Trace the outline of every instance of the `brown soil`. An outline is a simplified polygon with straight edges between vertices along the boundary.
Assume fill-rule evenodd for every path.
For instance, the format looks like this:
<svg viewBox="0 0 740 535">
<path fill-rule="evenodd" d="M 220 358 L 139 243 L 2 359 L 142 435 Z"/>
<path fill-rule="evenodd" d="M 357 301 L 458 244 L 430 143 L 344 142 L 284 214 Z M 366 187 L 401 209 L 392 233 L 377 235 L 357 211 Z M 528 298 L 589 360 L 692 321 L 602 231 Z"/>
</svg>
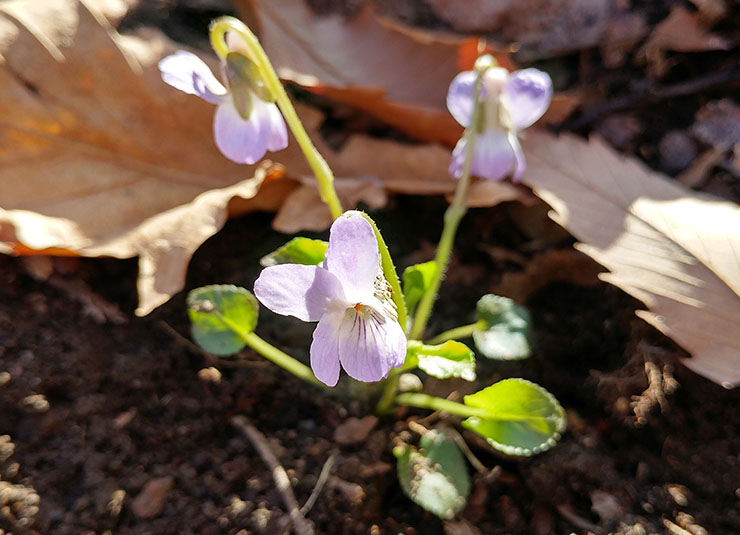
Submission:
<svg viewBox="0 0 740 535">
<path fill-rule="evenodd" d="M 339 452 L 333 475 L 308 517 L 322 534 L 443 534 L 443 523 L 407 500 L 396 483 L 390 440 L 413 412 L 382 420 L 361 445 L 338 446 L 333 438 L 334 429 L 349 417 L 368 415 L 369 407 L 342 397 L 328 398 L 247 351 L 238 361 L 214 363 L 187 342 L 188 327 L 182 294 L 147 318 L 133 319 L 135 261 L 91 260 L 59 263 L 57 271 L 73 271 L 41 282 L 30 277 L 19 259 L 0 258 L 0 371 L 6 371 L 0 391 L 0 433 L 11 437 L 1 444 L 0 528 L 12 533 L 75 534 L 85 533 L 154 534 L 281 533 L 288 517 L 270 474 L 250 443 L 228 424 L 231 415 L 242 414 L 268 436 L 302 503 L 312 491 L 322 466 L 332 451 Z M 531 296 L 527 303 L 534 315 L 536 356 L 518 364 L 481 363 L 481 384 L 506 376 L 526 376 L 551 390 L 569 411 L 569 430 L 556 448 L 530 460 L 500 458 L 474 442 L 474 452 L 487 467 L 502 466 L 502 476 L 492 482 L 479 478 L 463 518 L 485 534 L 599 532 L 642 533 L 625 527 L 640 524 L 649 532 L 664 533 L 663 519 L 688 526 L 685 513 L 713 534 L 740 532 L 740 502 L 736 493 L 740 471 L 739 392 L 725 390 L 677 366 L 673 344 L 632 316 L 637 302 L 605 283 L 583 287 L 555 281 Z M 527 241 L 518 231 L 507 207 L 472 211 L 463 225 L 457 259 L 441 302 L 435 331 L 467 319 L 478 295 L 495 287 L 507 267 L 495 262 L 475 244 L 492 243 L 522 252 Z M 254 215 L 232 222 L 197 253 L 189 274 L 188 289 L 217 281 L 250 286 L 257 273 L 256 259 L 286 238 L 269 230 L 269 215 Z M 398 198 L 392 210 L 377 215 L 382 228 L 407 228 L 403 235 L 389 233 L 400 264 L 416 258 L 400 251 L 419 251 L 415 230 L 432 239 L 444 205 L 439 199 Z M 268 339 L 304 358 L 311 327 L 263 311 L 259 331 Z M 136 498 L 153 479 L 165 484 L 160 501 L 149 496 L 150 511 L 142 513 Z M 100 322 L 101 306 L 120 308 L 127 323 Z M 649 390 L 645 361 L 668 373 Z M 199 377 L 199 371 L 214 364 L 223 374 L 218 383 Z M 629 403 L 634 395 L 640 403 L 641 425 Z M 674 366 L 679 388 L 671 395 L 670 366 Z M 410 212 L 421 216 L 400 227 Z"/>
<path fill-rule="evenodd" d="M 482 294 L 505 287 L 525 297 L 534 319 L 535 356 L 521 363 L 479 363 L 480 387 L 510 376 L 530 378 L 554 393 L 568 411 L 569 430 L 554 450 L 530 459 L 503 458 L 468 435 L 475 455 L 488 467 L 501 466 L 498 479 L 475 476 L 474 492 L 460 522 L 446 525 L 405 498 L 396 480 L 391 440 L 423 411 L 403 411 L 381 420 L 363 443 L 341 446 L 334 439 L 335 428 L 349 418 L 369 415 L 372 407 L 339 394 L 328 398 L 247 350 L 234 360 L 213 360 L 189 343 L 183 293 L 147 318 L 134 318 L 136 261 L 57 260 L 54 273 L 44 281 L 31 277 L 25 261 L 0 256 L 0 534 L 282 534 L 289 520 L 270 473 L 250 442 L 228 423 L 233 415 L 244 415 L 265 435 L 290 476 L 299 504 L 307 500 L 328 457 L 337 452 L 331 478 L 307 516 L 321 534 L 519 534 L 582 533 L 730 535 L 740 532 L 740 391 L 728 391 L 693 374 L 680 364 L 681 350 L 633 315 L 639 303 L 612 286 L 596 281 L 592 264 L 571 254 L 571 242 L 551 224 L 539 228 L 536 240 L 523 222 L 542 216 L 542 210 L 503 206 L 488 210 L 471 210 L 461 227 L 455 259 L 429 331 L 437 332 L 471 320 L 474 303 Z M 599 80 L 591 89 L 607 106 L 574 117 L 564 127 L 584 134 L 596 130 L 625 152 L 637 154 L 656 169 L 676 162 L 664 159 L 660 141 L 667 130 L 686 131 L 701 104 L 730 94 L 727 85 L 665 100 L 639 97 L 645 74 L 628 67 L 606 72 L 593 50 L 554 60 L 567 75 L 562 85 L 578 84 L 577 69 L 583 79 Z M 250 288 L 258 273 L 258 259 L 287 239 L 269 229 L 271 215 L 256 214 L 231 222 L 195 254 L 188 276 L 187 289 L 213 283 L 232 283 Z M 374 214 L 400 267 L 430 258 L 430 244 L 439 236 L 444 200 L 397 197 L 384 212 Z M 224 2 L 165 2 L 177 6 L 166 21 L 149 2 L 123 24 L 155 23 L 182 40 L 195 40 Z M 305 360 L 312 326 L 262 311 L 258 332 L 270 341 Z M 669 84 L 702 75 L 728 62 L 729 55 L 706 54 L 680 58 Z M 740 197 L 740 183 L 729 171 L 718 169 L 701 186 L 735 200 Z M 423 2 L 410 0 L 391 4 L 408 21 L 436 25 Z M 560 274 L 540 269 L 536 279 L 522 274 L 556 250 Z M 328 12 L 359 7 L 364 1 L 313 0 L 312 7 Z M 653 2 L 651 24 L 664 16 L 671 2 Z M 619 120 L 638 116 L 641 124 L 634 132 Z M 627 93 L 627 106 L 609 106 Z M 352 121 L 330 125 L 340 131 Z"/>
</svg>

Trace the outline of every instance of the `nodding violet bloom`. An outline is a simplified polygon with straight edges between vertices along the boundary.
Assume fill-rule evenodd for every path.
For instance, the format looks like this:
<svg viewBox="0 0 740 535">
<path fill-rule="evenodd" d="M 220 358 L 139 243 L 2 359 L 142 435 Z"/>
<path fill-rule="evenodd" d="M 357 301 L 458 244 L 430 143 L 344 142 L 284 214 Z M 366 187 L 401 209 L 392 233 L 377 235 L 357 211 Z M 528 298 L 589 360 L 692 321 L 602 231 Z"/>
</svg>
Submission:
<svg viewBox="0 0 740 535">
<path fill-rule="evenodd" d="M 318 321 L 310 349 L 310 363 L 316 377 L 329 386 L 337 385 L 341 365 L 350 376 L 364 382 L 377 381 L 387 376 L 391 368 L 401 366 L 405 360 L 407 343 L 404 332 L 397 319 L 396 310 L 391 300 L 387 282 L 382 273 L 378 245 L 373 228 L 365 218 L 357 212 L 350 211 L 339 217 L 331 227 L 328 247 L 323 266 L 284 264 L 265 268 L 254 284 L 254 293 L 265 306 L 278 314 L 293 316 L 303 321 Z"/>
<path fill-rule="evenodd" d="M 470 174 L 493 180 L 499 180 L 511 174 L 513 181 L 518 181 L 525 169 L 525 161 L 517 136 L 518 132 L 530 126 L 543 115 L 549 106 L 552 94 L 552 84 L 548 74 L 533 68 L 521 70 L 510 73 L 502 67 L 491 67 L 483 75 L 480 97 L 483 103 L 481 120 L 477 126 L 478 134 L 475 143 Z M 447 107 L 455 119 L 464 127 L 470 126 L 474 105 L 474 87 L 477 74 L 473 71 L 466 71 L 457 75 L 450 85 L 447 97 Z M 457 144 L 453 152 L 449 170 L 453 177 L 460 178 L 468 141 L 465 135 Z"/>
<path fill-rule="evenodd" d="M 214 121 L 214 137 L 219 150 L 228 158 L 238 163 L 253 164 L 262 158 L 267 150 L 276 151 L 284 149 L 288 144 L 286 125 L 273 99 L 260 78 L 255 65 L 243 54 L 236 52 L 229 53 L 224 62 L 224 75 L 228 89 L 216 79 L 208 66 L 199 58 L 190 52 L 180 51 L 159 61 L 158 65 L 164 82 L 186 93 L 196 95 L 209 102 L 217 105 Z"/>
</svg>

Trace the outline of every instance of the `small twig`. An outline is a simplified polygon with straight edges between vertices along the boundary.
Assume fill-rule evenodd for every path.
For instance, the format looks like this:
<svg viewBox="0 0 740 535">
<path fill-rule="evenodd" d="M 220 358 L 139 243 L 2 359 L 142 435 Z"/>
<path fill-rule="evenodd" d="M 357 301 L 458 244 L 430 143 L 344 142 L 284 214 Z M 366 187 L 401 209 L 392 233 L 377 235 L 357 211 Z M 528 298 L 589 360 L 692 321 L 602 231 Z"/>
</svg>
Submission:
<svg viewBox="0 0 740 535">
<path fill-rule="evenodd" d="M 487 468 L 474 454 L 461 434 L 452 428 L 446 428 L 445 430 L 447 433 L 454 441 L 474 468 L 481 474 L 486 475 L 490 474 L 492 471 Z"/>
<path fill-rule="evenodd" d="M 243 416 L 234 416 L 230 422 L 236 427 L 249 439 L 272 473 L 273 479 L 287 509 L 297 535 L 314 535 L 314 531 L 301 512 L 291 486 L 287 473 L 277 459 L 263 434 L 257 429 Z"/>
<path fill-rule="evenodd" d="M 577 527 L 584 530 L 592 532 L 599 535 L 603 533 L 603 530 L 598 526 L 580 516 L 571 508 L 569 504 L 561 504 L 556 506 L 557 512 L 565 519 Z"/>
<path fill-rule="evenodd" d="M 338 454 L 335 449 L 327 459 L 322 468 L 315 486 L 309 497 L 299 511 L 305 516 L 315 504 L 330 474 L 336 460 Z"/>
</svg>

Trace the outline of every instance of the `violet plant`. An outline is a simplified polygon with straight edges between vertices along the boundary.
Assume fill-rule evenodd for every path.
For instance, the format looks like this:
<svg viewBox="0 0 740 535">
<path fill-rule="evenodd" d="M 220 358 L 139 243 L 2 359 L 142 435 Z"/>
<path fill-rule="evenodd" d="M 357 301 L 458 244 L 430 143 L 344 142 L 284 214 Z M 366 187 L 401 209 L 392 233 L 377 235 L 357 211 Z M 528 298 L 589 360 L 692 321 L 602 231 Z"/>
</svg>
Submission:
<svg viewBox="0 0 740 535">
<path fill-rule="evenodd" d="M 325 391 L 338 384 L 342 367 L 353 381 L 380 385 L 375 412 L 387 416 L 403 405 L 463 417 L 462 426 L 482 436 L 493 448 L 507 455 L 529 456 L 552 448 L 565 428 L 565 413 L 556 399 L 542 387 L 521 379 L 505 379 L 456 401 L 423 393 L 419 371 L 438 379 L 477 380 L 475 351 L 458 340 L 472 337 L 477 351 L 486 358 L 504 360 L 529 357 L 529 317 L 525 309 L 505 297 L 485 295 L 476 303 L 477 321 L 427 338 L 426 327 L 449 262 L 457 227 L 465 213 L 467 193 L 473 175 L 485 180 L 518 179 L 526 168 L 517 133 L 535 122 L 547 109 L 553 91 L 549 76 L 531 68 L 509 73 L 487 55 L 479 57 L 473 71 L 461 73 L 451 83 L 447 101 L 448 109 L 466 131 L 453 151 L 449 172 L 458 181 L 455 196 L 445 214 L 443 230 L 434 260 L 408 267 L 400 280 L 380 230 L 367 214 L 357 211 L 344 212 L 333 185 L 332 171 L 312 144 L 266 54 L 249 28 L 234 17 L 220 17 L 211 25 L 211 43 L 222 63 L 224 86 L 195 55 L 181 51 L 159 62 L 164 82 L 217 105 L 213 130 L 216 144 L 225 156 L 240 163 L 254 163 L 268 151 L 280 150 L 287 145 L 286 122 L 314 172 L 321 197 L 334 217 L 327 242 L 298 237 L 262 259 L 264 269 L 254 284 L 254 292 L 228 285 L 213 285 L 190 291 L 188 303 L 194 341 L 216 356 L 234 355 L 246 346 L 303 380 Z M 401 487 L 416 503 L 443 518 L 452 518 L 464 508 L 471 483 L 459 445 L 443 430 L 428 430 L 412 422 L 409 427 L 421 435 L 418 447 L 400 440 L 394 447 Z M 275 313 L 317 323 L 309 349 L 310 367 L 256 335 L 259 302 Z"/>
</svg>

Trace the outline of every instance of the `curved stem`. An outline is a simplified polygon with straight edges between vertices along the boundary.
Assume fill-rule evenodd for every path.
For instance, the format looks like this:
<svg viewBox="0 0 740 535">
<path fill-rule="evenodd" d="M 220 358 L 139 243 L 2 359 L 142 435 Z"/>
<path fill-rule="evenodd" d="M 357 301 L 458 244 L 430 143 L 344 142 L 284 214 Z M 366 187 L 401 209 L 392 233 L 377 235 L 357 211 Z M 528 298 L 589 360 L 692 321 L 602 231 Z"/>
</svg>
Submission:
<svg viewBox="0 0 740 535">
<path fill-rule="evenodd" d="M 440 410 L 463 417 L 468 417 L 475 416 L 485 418 L 489 416 L 485 409 L 476 407 L 472 407 L 442 398 L 421 393 L 404 393 L 397 396 L 395 400 L 397 404 L 433 410 Z"/>
<path fill-rule="evenodd" d="M 430 345 L 437 345 L 449 340 L 457 340 L 470 337 L 476 331 L 485 328 L 485 322 L 481 321 L 478 321 L 471 324 L 457 327 L 443 332 L 430 339 L 426 343 Z"/>
<path fill-rule="evenodd" d="M 259 41 L 253 33 L 244 23 L 233 17 L 224 16 L 217 19 L 211 24 L 210 33 L 211 44 L 218 56 L 223 60 L 230 51 L 225 41 L 226 32 L 233 31 L 238 33 L 244 41 L 251 55 L 251 60 L 255 62 L 266 85 L 274 97 L 286 121 L 316 177 L 321 199 L 327 204 L 334 220 L 344 212 L 333 184 L 334 178 L 332 172 L 327 163 L 312 143 L 295 110 L 290 99 Z"/>
<path fill-rule="evenodd" d="M 240 338 L 250 347 L 270 361 L 303 380 L 313 385 L 317 386 L 326 387 L 315 376 L 310 368 L 284 352 L 264 340 L 253 332 L 248 333 L 239 333 Z"/>
<path fill-rule="evenodd" d="M 391 369 L 385 381 L 385 386 L 381 397 L 376 406 L 375 413 L 379 415 L 383 415 L 389 413 L 394 405 L 402 368 Z"/>
<path fill-rule="evenodd" d="M 376 224 L 370 216 L 363 212 L 359 212 L 371 225 L 374 231 L 378 244 L 382 267 L 384 275 L 391 287 L 391 296 L 397 310 L 398 320 L 405 333 L 406 331 L 407 317 L 404 296 L 398 275 L 388 248 Z"/>
<path fill-rule="evenodd" d="M 445 213 L 443 229 L 435 258 L 436 268 L 435 274 L 429 287 L 420 300 L 410 333 L 411 338 L 421 338 L 425 329 L 441 284 L 442 279 L 447 268 L 453 245 L 456 232 L 460 222 L 467 210 L 467 193 L 469 187 L 473 153 L 476 139 L 477 127 L 480 121 L 482 104 L 479 99 L 480 95 L 483 72 L 479 72 L 474 86 L 474 106 L 470 126 L 466 129 L 467 145 L 462 170 L 453 201 Z"/>
</svg>

